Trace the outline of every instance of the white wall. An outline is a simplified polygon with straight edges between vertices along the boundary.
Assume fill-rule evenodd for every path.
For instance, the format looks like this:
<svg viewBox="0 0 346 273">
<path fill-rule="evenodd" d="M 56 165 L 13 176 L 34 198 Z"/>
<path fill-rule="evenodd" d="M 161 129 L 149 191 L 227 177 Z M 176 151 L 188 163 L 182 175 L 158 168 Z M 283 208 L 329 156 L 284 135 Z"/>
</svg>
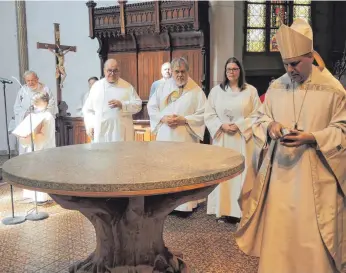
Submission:
<svg viewBox="0 0 346 273">
<path fill-rule="evenodd" d="M 0 1 L 0 29 L 1 37 L 0 48 L 0 77 L 13 80 L 11 76 L 19 77 L 17 42 L 17 33 L 16 22 L 15 5 L 15 1 Z M 7 150 L 5 122 L 4 105 L 3 92 L 1 83 L 0 88 L 0 154 Z M 13 107 L 19 85 L 16 83 L 6 85 L 7 105 L 8 119 L 11 119 L 13 115 Z M 15 141 L 15 137 L 10 137 L 11 141 L 11 150 L 15 149 L 14 145 Z"/>
<path fill-rule="evenodd" d="M 65 56 L 65 69 L 67 74 L 62 91 L 62 100 L 66 101 L 69 107 L 68 111 L 74 116 L 84 93 L 88 90 L 87 79 L 92 76 L 100 77 L 100 61 L 97 52 L 99 46 L 97 40 L 89 38 L 89 24 L 88 9 L 83 1 L 30 1 L 26 3 L 29 64 L 30 69 L 37 72 L 41 81 L 48 85 L 56 94 L 55 65 L 55 57 L 50 51 L 43 49 L 37 49 L 36 42 L 49 43 L 54 43 L 54 23 L 60 23 L 60 36 L 62 45 L 77 46 L 77 52 L 68 52 Z"/>
</svg>

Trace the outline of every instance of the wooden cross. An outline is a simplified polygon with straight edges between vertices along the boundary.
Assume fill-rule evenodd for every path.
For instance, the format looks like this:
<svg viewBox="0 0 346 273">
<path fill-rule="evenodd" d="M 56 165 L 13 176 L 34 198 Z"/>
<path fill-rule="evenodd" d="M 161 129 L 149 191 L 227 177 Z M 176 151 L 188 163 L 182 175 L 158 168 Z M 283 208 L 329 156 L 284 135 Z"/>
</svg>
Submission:
<svg viewBox="0 0 346 273">
<path fill-rule="evenodd" d="M 72 46 L 60 45 L 60 30 L 59 25 L 58 23 L 54 23 L 54 28 L 55 44 L 42 43 L 38 42 L 37 43 L 37 48 L 40 49 L 47 49 L 51 51 L 55 54 L 56 58 L 56 79 L 57 97 L 58 105 L 61 101 L 62 97 L 62 91 L 61 91 L 63 80 L 65 79 L 66 75 L 66 74 L 64 66 L 64 55 L 69 51 L 71 51 L 76 52 L 77 50 L 76 46 Z"/>
</svg>

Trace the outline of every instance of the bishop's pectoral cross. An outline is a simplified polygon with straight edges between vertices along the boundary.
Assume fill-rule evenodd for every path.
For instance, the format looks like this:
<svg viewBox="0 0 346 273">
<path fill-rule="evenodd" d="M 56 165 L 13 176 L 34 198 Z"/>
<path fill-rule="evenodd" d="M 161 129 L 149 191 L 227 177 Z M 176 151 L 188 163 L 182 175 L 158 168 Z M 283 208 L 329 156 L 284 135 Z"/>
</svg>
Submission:
<svg viewBox="0 0 346 273">
<path fill-rule="evenodd" d="M 77 48 L 73 46 L 60 45 L 60 32 L 59 25 L 58 23 L 54 23 L 54 28 L 55 44 L 53 44 L 41 43 L 37 42 L 37 48 L 40 49 L 47 49 L 53 53 L 56 57 L 56 75 L 57 99 L 58 103 L 60 103 L 62 98 L 61 89 L 62 87 L 63 89 L 63 83 L 67 75 L 65 70 L 64 63 L 65 60 L 64 55 L 68 53 L 70 51 L 76 52 Z"/>
</svg>

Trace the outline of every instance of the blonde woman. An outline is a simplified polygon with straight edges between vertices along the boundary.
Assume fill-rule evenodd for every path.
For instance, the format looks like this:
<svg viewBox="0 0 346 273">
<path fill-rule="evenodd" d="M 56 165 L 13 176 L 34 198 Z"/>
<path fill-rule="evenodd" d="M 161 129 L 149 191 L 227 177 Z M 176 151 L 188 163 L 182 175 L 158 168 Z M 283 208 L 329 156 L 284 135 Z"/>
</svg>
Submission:
<svg viewBox="0 0 346 273">
<path fill-rule="evenodd" d="M 237 221 L 241 216 L 241 209 L 238 203 L 238 199 L 242 191 L 247 192 L 252 188 L 252 184 L 255 177 L 255 170 L 252 164 L 254 148 L 252 137 L 252 122 L 251 115 L 260 107 L 261 103 L 256 88 L 246 83 L 244 72 L 240 63 L 236 58 L 229 58 L 225 65 L 223 82 L 212 89 L 209 95 L 205 111 L 205 123 L 211 135 L 213 145 L 229 148 L 240 152 L 245 158 L 245 169 L 242 174 L 226 182 L 220 184 L 208 197 L 207 210 L 207 214 L 215 214 L 219 220 L 224 221 L 226 217 L 231 217 Z"/>
</svg>

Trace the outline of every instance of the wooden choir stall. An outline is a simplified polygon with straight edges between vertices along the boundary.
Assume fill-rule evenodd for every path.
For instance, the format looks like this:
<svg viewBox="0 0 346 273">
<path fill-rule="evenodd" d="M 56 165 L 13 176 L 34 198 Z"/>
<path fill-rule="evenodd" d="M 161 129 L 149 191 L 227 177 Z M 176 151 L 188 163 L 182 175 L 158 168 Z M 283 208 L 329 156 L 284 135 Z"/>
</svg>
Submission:
<svg viewBox="0 0 346 273">
<path fill-rule="evenodd" d="M 90 1 L 86 3 L 89 15 L 89 37 L 92 39 L 96 38 L 99 43 L 100 70 L 102 75 L 104 62 L 109 58 L 115 58 L 119 63 L 121 72 L 120 76 L 134 86 L 143 102 L 142 111 L 134 116 L 135 137 L 136 141 L 150 141 L 156 137 L 150 134 L 148 113 L 146 108 L 152 83 L 161 78 L 161 65 L 165 62 L 170 61 L 176 57 L 184 57 L 188 60 L 190 68 L 190 77 L 198 83 L 205 92 L 209 91 L 209 41 L 208 1 L 154 1 L 131 4 L 126 4 L 126 1 L 118 1 L 120 5 L 109 7 L 96 8 L 96 2 Z M 63 101 L 59 104 L 60 112 L 57 121 L 57 146 L 87 143 L 88 139 L 84 127 L 83 118 L 70 117 L 66 110 L 66 105 Z"/>
</svg>

